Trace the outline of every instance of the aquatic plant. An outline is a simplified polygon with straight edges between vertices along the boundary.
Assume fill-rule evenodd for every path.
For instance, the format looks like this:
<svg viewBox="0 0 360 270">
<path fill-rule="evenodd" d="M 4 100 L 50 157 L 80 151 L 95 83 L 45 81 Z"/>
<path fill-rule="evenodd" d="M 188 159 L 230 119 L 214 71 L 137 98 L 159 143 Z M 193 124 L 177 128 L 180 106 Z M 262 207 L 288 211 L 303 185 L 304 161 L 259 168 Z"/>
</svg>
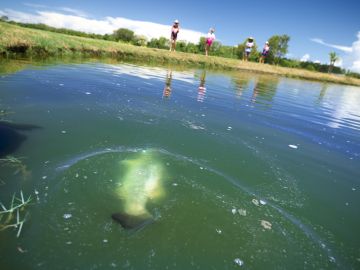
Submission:
<svg viewBox="0 0 360 270">
<path fill-rule="evenodd" d="M 7 116 L 8 115 L 12 113 L 5 109 L 0 109 L 0 120 L 4 118 L 3 117 Z"/>
<path fill-rule="evenodd" d="M 20 198 L 16 197 L 16 196 L 15 192 L 12 197 L 11 202 L 9 207 L 5 207 L 3 203 L 0 202 L 0 206 L 2 209 L 2 211 L 0 211 L 0 231 L 2 231 L 6 229 L 13 228 L 18 229 L 17 231 L 17 235 L 15 236 L 19 237 L 21 233 L 23 226 L 24 222 L 25 222 L 27 217 L 27 213 L 21 217 L 21 212 L 24 211 L 25 207 L 29 205 L 31 201 L 32 200 L 31 195 L 26 199 L 24 197 L 22 190 L 20 192 Z"/>
<path fill-rule="evenodd" d="M 6 156 L 5 158 L 1 158 L 0 161 L 0 166 L 4 166 L 12 168 L 16 169 L 15 170 L 14 174 L 16 174 L 20 173 L 24 179 L 28 177 L 30 175 L 30 171 L 27 168 L 27 167 L 22 161 L 23 158 L 17 158 L 13 156 Z"/>
</svg>

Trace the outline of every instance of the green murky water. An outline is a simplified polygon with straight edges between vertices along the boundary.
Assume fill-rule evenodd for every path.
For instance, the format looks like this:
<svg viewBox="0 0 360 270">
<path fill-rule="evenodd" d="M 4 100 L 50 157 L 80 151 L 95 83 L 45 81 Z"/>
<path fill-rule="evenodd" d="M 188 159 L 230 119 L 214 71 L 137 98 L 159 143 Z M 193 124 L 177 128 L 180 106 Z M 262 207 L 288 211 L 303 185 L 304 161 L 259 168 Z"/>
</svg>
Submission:
<svg viewBox="0 0 360 270">
<path fill-rule="evenodd" d="M 12 155 L 21 158 L 30 174 L 15 173 L 17 169 L 1 164 L 0 202 L 8 206 L 13 194 L 23 191 L 25 196 L 32 195 L 32 203 L 20 212 L 20 217 L 27 217 L 20 235 L 16 238 L 17 228 L 0 231 L 0 255 L 1 269 L 282 269 L 356 269 L 360 267 L 360 184 L 359 162 L 360 146 L 360 88 L 318 83 L 238 72 L 228 73 L 200 70 L 185 70 L 124 64 L 87 63 L 50 65 L 39 68 L 30 65 L 19 68 L 17 61 L 8 64 L 16 73 L 2 75 L 0 79 L 0 108 L 14 113 L 1 117 L 16 123 L 34 124 L 42 128 L 20 132 L 28 137 Z M 161 188 L 161 196 L 150 196 L 145 206 L 155 221 L 137 230 L 126 230 L 110 218 L 111 214 L 123 210 L 124 194 L 119 194 L 119 186 L 124 185 L 126 169 L 122 162 L 136 158 L 149 149 L 155 153 L 153 158 L 162 168 L 155 190 Z M 139 177 L 147 182 L 139 167 Z M 148 190 L 136 190 L 141 195 Z"/>
</svg>

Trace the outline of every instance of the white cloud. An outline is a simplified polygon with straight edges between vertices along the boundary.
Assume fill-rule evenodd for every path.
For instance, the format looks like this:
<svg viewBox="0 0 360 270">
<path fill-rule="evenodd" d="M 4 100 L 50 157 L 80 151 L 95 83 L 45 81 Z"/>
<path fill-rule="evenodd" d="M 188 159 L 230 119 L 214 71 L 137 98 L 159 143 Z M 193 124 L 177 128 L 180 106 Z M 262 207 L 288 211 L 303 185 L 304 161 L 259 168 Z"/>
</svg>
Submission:
<svg viewBox="0 0 360 270">
<path fill-rule="evenodd" d="M 336 59 L 336 62 L 333 64 L 338 67 L 342 67 L 343 65 L 343 60 L 340 56 L 337 61 Z"/>
<path fill-rule="evenodd" d="M 314 38 L 310 40 L 316 43 L 320 43 L 319 44 L 327 46 L 333 48 L 340 50 L 344 52 L 351 52 L 352 50 L 352 48 L 350 47 L 338 45 L 327 43 L 325 42 L 321 39 L 317 38 Z"/>
<path fill-rule="evenodd" d="M 344 67 L 356 72 L 360 72 L 360 30 L 357 34 L 357 40 L 352 43 L 352 46 L 350 46 L 336 45 L 327 43 L 320 39 L 316 38 L 311 39 L 312 41 L 332 48 L 337 49 L 344 52 L 346 54 L 335 64 L 339 66 L 344 66 Z"/>
<path fill-rule="evenodd" d="M 32 3 L 23 3 L 23 5 L 33 8 L 46 8 L 46 6 L 44 5 Z"/>
<path fill-rule="evenodd" d="M 315 60 L 314 63 L 321 64 L 321 61 L 319 60 Z"/>
<path fill-rule="evenodd" d="M 309 54 L 305 54 L 300 60 L 302 62 L 306 62 L 310 60 L 310 55 Z"/>
<path fill-rule="evenodd" d="M 86 17 L 88 16 L 87 13 L 80 10 L 75 9 L 67 7 L 60 7 L 56 9 L 62 11 L 75 15 L 76 16 L 82 17 Z"/>
<path fill-rule="evenodd" d="M 170 31 L 171 25 L 166 25 L 144 21 L 140 21 L 119 17 L 109 17 L 99 20 L 87 18 L 83 16 L 64 14 L 62 12 L 50 11 L 36 11 L 36 13 L 21 12 L 19 11 L 9 9 L 0 10 L 0 14 L 8 16 L 10 20 L 27 23 L 42 23 L 53 27 L 62 28 L 66 28 L 89 33 L 108 34 L 119 28 L 126 28 L 130 29 L 139 35 L 144 35 L 149 39 L 154 38 L 158 38 L 162 36 L 166 38 L 170 36 Z M 207 34 L 188 29 L 181 29 L 178 38 L 180 40 L 184 40 L 195 43 L 198 43 L 201 36 L 205 36 Z M 73 10 L 71 11 L 74 14 L 79 11 Z M 71 12 L 68 8 L 65 12 Z"/>
<path fill-rule="evenodd" d="M 87 17 L 88 15 L 86 12 L 68 7 L 50 7 L 45 5 L 33 3 L 23 3 L 23 5 L 32 8 L 36 10 L 46 10 L 44 9 L 51 10 L 57 10 L 62 12 L 69 13 L 73 15 L 83 17 Z"/>
</svg>

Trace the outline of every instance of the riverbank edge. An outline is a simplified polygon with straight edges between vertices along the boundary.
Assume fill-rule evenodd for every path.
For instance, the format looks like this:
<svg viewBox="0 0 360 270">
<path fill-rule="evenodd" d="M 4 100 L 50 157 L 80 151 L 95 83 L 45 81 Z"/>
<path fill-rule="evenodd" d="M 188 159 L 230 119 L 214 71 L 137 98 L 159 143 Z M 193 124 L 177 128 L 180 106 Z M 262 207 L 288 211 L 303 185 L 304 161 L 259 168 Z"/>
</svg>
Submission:
<svg viewBox="0 0 360 270">
<path fill-rule="evenodd" d="M 330 83 L 360 86 L 360 79 L 352 78 L 341 75 L 329 74 L 292 68 L 288 68 L 265 64 L 261 64 L 252 62 L 245 62 L 237 59 L 233 59 L 211 56 L 207 57 L 203 55 L 180 52 L 170 52 L 166 50 L 134 46 L 126 43 L 86 38 L 50 32 L 41 30 L 25 28 L 7 23 L 0 22 L 0 58 L 7 59 L 22 57 L 31 58 L 33 57 L 38 58 L 70 56 L 93 57 L 109 57 L 121 60 L 139 60 L 147 62 L 156 62 L 160 64 L 179 64 L 194 67 L 206 67 L 219 69 L 245 71 L 282 76 L 292 78 L 302 79 Z"/>
</svg>

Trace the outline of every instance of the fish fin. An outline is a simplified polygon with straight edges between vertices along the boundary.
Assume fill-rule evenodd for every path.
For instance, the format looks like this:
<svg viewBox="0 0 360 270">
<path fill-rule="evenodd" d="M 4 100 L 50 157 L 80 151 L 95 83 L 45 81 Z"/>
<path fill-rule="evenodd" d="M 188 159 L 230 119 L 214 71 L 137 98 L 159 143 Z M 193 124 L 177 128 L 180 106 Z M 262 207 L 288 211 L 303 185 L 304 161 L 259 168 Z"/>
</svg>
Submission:
<svg viewBox="0 0 360 270">
<path fill-rule="evenodd" d="M 126 213 L 122 213 L 118 212 L 120 213 L 115 213 L 111 215 L 112 219 L 119 223 L 124 229 L 129 230 L 138 230 L 149 224 L 153 223 L 154 221 L 153 217 L 149 214 L 135 215 L 131 215 Z"/>
<path fill-rule="evenodd" d="M 17 130 L 23 130 L 23 131 L 36 129 L 40 129 L 41 127 L 36 125 L 28 124 L 23 124 L 15 123 L 8 121 L 0 121 L 0 126 L 1 126 L 14 129 Z"/>
</svg>

